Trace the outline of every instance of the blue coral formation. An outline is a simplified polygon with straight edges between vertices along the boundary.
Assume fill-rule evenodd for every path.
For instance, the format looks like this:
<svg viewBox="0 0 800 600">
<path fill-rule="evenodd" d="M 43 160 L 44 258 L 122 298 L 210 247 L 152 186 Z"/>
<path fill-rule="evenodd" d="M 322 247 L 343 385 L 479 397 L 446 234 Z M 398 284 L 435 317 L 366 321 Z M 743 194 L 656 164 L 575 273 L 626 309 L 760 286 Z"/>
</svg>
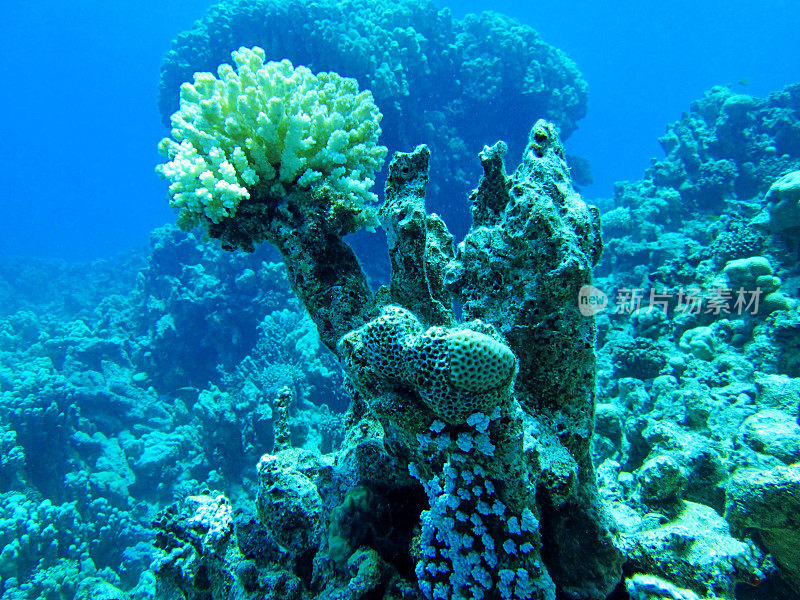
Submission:
<svg viewBox="0 0 800 600">
<path fill-rule="evenodd" d="M 597 213 L 572 192 L 566 163 L 553 126 L 541 120 L 534 128 L 522 164 L 512 177 L 506 177 L 501 154 L 487 148 L 484 159 L 486 174 L 474 197 L 476 227 L 455 255 L 446 242 L 451 239 L 440 219 L 425 214 L 424 203 L 428 149 L 420 146 L 410 155 L 398 154 L 393 161 L 381 221 L 392 234 L 391 251 L 395 265 L 390 286 L 374 295 L 380 314 L 342 336 L 336 348 L 346 370 L 353 399 L 343 448 L 330 458 L 302 455 L 291 449 L 261 459 L 260 522 L 289 553 L 295 574 L 306 587 L 296 550 L 307 546 L 318 572 L 349 587 L 389 580 L 404 586 L 413 585 L 399 560 L 385 551 L 403 538 L 413 539 L 414 579 L 425 598 L 554 598 L 557 589 L 602 599 L 619 582 L 621 557 L 615 549 L 602 507 L 598 504 L 592 469 L 586 460 L 592 425 L 593 388 L 592 321 L 580 315 L 573 295 L 588 281 L 601 249 Z M 335 567 L 364 557 L 342 523 L 327 537 L 320 532 L 325 506 L 349 506 L 349 490 L 367 486 L 373 503 L 420 485 L 424 494 L 414 493 L 418 516 L 386 539 L 373 539 L 355 577 Z M 559 317 L 548 323 L 559 340 L 535 333 L 502 336 L 501 331 L 514 332 L 529 313 L 502 308 L 546 301 Z M 477 258 L 512 249 L 529 261 L 497 266 L 516 285 L 499 290 L 484 285 L 485 263 Z M 459 325 L 449 307 L 454 297 L 461 299 L 466 315 L 478 313 L 482 294 L 489 310 Z M 546 370 L 533 368 L 526 345 L 555 355 Z M 553 240 L 536 252 L 526 248 L 541 243 L 530 232 L 535 223 L 553 233 Z M 584 366 L 553 374 L 552 369 L 580 355 Z M 566 567 L 582 552 L 593 556 L 577 570 Z M 315 320 L 329 308 L 310 302 L 305 305 Z M 309 536 L 302 545 L 284 537 L 292 532 Z M 540 279 L 539 288 L 522 284 L 524 278 Z M 398 300 L 408 300 L 418 313 L 393 303 Z M 414 262 L 401 261 L 404 251 L 417 258 Z M 518 356 L 526 366 L 517 376 Z M 424 281 L 427 294 L 415 289 Z M 336 556 L 331 565 L 323 557 Z M 548 526 L 538 526 L 543 515 Z"/>
<path fill-rule="evenodd" d="M 535 557 L 541 550 L 539 523 L 530 508 L 524 508 L 520 515 L 513 514 L 497 496 L 496 484 L 482 464 L 494 458 L 495 447 L 490 440 L 490 424 L 500 419 L 501 411 L 496 409 L 491 415 L 476 411 L 467 420 L 468 429 L 454 437 L 441 421 L 434 421 L 427 432 L 417 436 L 421 449 L 421 457 L 428 464 L 442 463 L 441 474 L 430 474 L 430 468 L 409 463 L 409 472 L 424 486 L 430 508 L 421 514 L 420 552 L 415 570 L 423 596 L 430 599 L 461 597 L 477 599 L 497 596 L 503 599 L 553 598 L 555 588 L 541 560 Z"/>
<path fill-rule="evenodd" d="M 363 586 L 415 586 L 426 599 L 462 598 L 549 599 L 560 589 L 589 598 L 604 598 L 619 581 L 621 560 L 598 498 L 588 454 L 594 402 L 594 323 L 581 314 L 575 300 L 581 287 L 588 284 L 602 248 L 597 210 L 585 204 L 574 190 L 556 126 L 541 119 L 532 128 L 520 167 L 510 177 L 505 174 L 503 142 L 483 151 L 484 177 L 472 197 L 474 226 L 455 250 L 445 222 L 425 210 L 430 150 L 424 145 L 392 159 L 380 221 L 389 234 L 390 285 L 371 294 L 360 266 L 341 236 L 348 231 L 311 206 L 301 191 L 268 192 L 271 208 L 260 215 L 238 210 L 226 212 L 224 233 L 208 224 L 207 234 L 223 239 L 223 248 L 251 247 L 262 239 L 276 244 L 286 265 L 290 283 L 318 329 L 323 342 L 341 358 L 352 399 L 341 451 L 318 457 L 289 446 L 283 424 L 275 455 L 264 455 L 259 465 L 258 521 L 282 551 L 277 562 L 290 570 L 296 585 L 316 595 L 331 585 L 362 591 Z M 161 523 L 162 548 L 170 553 L 158 568 L 163 586 L 184 593 L 206 568 L 220 590 L 244 584 L 231 574 L 241 555 L 219 561 L 220 552 L 192 544 L 180 522 L 170 518 Z M 396 531 L 381 535 L 368 509 L 402 493 L 410 495 L 416 508 Z M 218 129 L 197 121 L 194 137 L 215 136 Z M 347 521 L 353 511 L 365 516 L 359 533 Z M 578 569 L 568 567 L 580 554 L 593 556 Z M 325 508 L 337 517 L 326 536 Z M 453 313 L 454 300 L 462 303 L 463 323 Z M 178 198 L 192 182 L 171 191 Z M 401 519 L 389 503 L 390 519 Z M 280 400 L 280 419 L 288 411 Z M 405 544 L 406 552 L 387 552 Z M 407 561 L 415 561 L 412 580 Z"/>
<path fill-rule="evenodd" d="M 263 449 L 272 446 L 273 400 L 283 385 L 297 391 L 286 422 L 293 444 L 325 451 L 342 442 L 342 421 L 309 399 L 327 396 L 333 410 L 342 410 L 346 402 L 340 383 L 341 371 L 333 358 L 319 353 L 319 339 L 313 324 L 291 299 L 283 267 L 271 252 L 231 255 L 171 227 L 154 231 L 148 253 L 134 253 L 124 262 L 99 262 L 79 268 L 62 263 L 22 262 L 3 266 L 6 289 L 14 289 L 15 303 L 5 303 L 0 323 L 0 448 L 0 493 L 2 497 L 0 549 L 3 594 L 9 597 L 123 597 L 124 589 L 142 597 L 154 597 L 156 584 L 150 565 L 155 558 L 153 517 L 177 497 L 198 496 L 208 486 L 227 487 L 226 481 L 248 481 Z M 27 280 L 45 282 L 25 292 Z"/>
<path fill-rule="evenodd" d="M 665 597 L 679 593 L 692 597 L 738 598 L 746 586 L 758 597 L 791 598 L 798 584 L 796 545 L 798 527 L 785 517 L 794 504 L 796 448 L 800 439 L 798 424 L 798 268 L 791 181 L 800 164 L 800 88 L 796 84 L 760 99 L 719 87 L 710 90 L 660 139 L 667 156 L 654 162 L 641 181 L 618 183 L 613 208 L 603 215 L 606 249 L 597 271 L 595 285 L 620 298 L 639 298 L 600 316 L 598 429 L 593 450 L 603 493 L 621 528 L 620 542 L 632 569 L 663 580 L 627 580 L 632 597 Z M 700 302 L 691 309 L 690 295 Z"/>
</svg>

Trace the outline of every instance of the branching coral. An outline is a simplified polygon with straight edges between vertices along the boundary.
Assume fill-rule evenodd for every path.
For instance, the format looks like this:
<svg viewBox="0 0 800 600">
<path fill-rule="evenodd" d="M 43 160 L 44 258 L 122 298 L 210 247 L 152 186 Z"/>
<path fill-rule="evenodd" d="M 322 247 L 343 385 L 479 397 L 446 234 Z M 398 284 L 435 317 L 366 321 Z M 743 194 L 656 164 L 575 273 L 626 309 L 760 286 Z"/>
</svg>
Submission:
<svg viewBox="0 0 800 600">
<path fill-rule="evenodd" d="M 391 151 L 408 149 L 424 140 L 433 152 L 428 202 L 459 235 L 469 227 L 466 199 L 473 183 L 473 155 L 485 142 L 503 138 L 515 154 L 522 152 L 532 120 L 541 116 L 555 123 L 566 139 L 586 112 L 588 87 L 574 61 L 547 43 L 532 27 L 490 11 L 459 20 L 430 0 L 223 0 L 177 37 L 162 64 L 159 104 L 165 122 L 178 105 L 178 87 L 197 71 L 212 70 L 239 46 L 259 45 L 271 60 L 287 59 L 317 71 L 333 71 L 358 80 L 361 85 L 371 90 L 383 114 L 384 143 Z M 514 106 L 513 111 L 499 109 L 499 97 L 504 106 Z"/>
<path fill-rule="evenodd" d="M 171 203 L 179 212 L 178 222 L 184 229 L 200 224 L 211 237 L 220 239 L 224 249 L 240 248 L 251 252 L 256 244 L 267 239 L 280 249 L 287 265 L 290 283 L 303 302 L 321 310 L 311 310 L 324 343 L 334 349 L 337 339 L 355 326 L 358 315 L 368 309 L 371 296 L 364 276 L 351 249 L 340 237 L 375 221 L 370 177 L 383 161 L 387 149 L 377 144 L 380 116 L 369 92 L 357 93 L 356 82 L 331 73 L 314 76 L 305 68 L 294 69 L 289 62 L 265 63 L 263 50 L 243 48 L 233 54 L 237 69 L 225 64 L 218 68 L 219 80 L 209 74 L 198 74 L 193 85 L 182 86 L 182 109 L 174 115 L 173 140 L 163 140 L 161 147 L 171 160 L 158 170 L 171 180 Z M 327 262 L 324 275 L 316 270 Z"/>
<path fill-rule="evenodd" d="M 342 213 L 349 213 L 354 220 L 341 227 L 351 230 L 362 223 L 374 223 L 374 214 L 365 208 L 378 200 L 371 190 L 373 173 L 381 167 L 387 148 L 378 145 L 380 114 L 369 91 L 359 92 L 356 81 L 331 73 L 312 74 L 306 67 L 294 68 L 288 60 L 265 63 L 265 52 L 259 47 L 243 48 L 231 53 L 235 66 L 221 64 L 217 77 L 210 73 L 195 73 L 194 82 L 181 85 L 181 107 L 172 117 L 172 137 L 161 141 L 160 150 L 170 161 L 158 167 L 158 172 L 170 181 L 171 206 L 178 210 L 178 224 L 183 229 L 220 223 L 234 216 L 243 202 L 284 195 L 300 190 L 327 197 L 329 216 L 335 220 Z"/>
</svg>

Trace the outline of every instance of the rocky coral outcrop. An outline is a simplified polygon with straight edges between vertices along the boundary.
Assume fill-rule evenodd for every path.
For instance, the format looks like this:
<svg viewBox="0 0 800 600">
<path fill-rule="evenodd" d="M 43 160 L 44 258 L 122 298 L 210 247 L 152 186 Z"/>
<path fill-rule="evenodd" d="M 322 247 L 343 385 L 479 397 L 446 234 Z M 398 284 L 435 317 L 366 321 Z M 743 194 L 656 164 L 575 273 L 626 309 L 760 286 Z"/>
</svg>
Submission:
<svg viewBox="0 0 800 600">
<path fill-rule="evenodd" d="M 792 501 L 777 491 L 791 489 L 791 467 L 798 459 L 798 308 L 800 302 L 797 248 L 793 245 L 794 175 L 800 163 L 800 88 L 796 84 L 761 100 L 715 87 L 660 139 L 667 156 L 654 162 L 641 181 L 618 184 L 614 208 L 604 217 L 606 248 L 595 285 L 609 296 L 609 308 L 599 316 L 601 348 L 599 354 L 600 407 L 594 455 L 603 476 L 602 494 L 622 525 L 627 573 L 636 570 L 668 580 L 676 589 L 627 580 L 632 596 L 694 594 L 700 597 L 747 597 L 794 598 L 796 584 L 795 525 L 780 516 Z M 768 496 L 776 503 L 771 517 L 761 514 L 758 503 Z"/>
<path fill-rule="evenodd" d="M 276 214 L 269 225 L 289 267 L 290 278 L 329 347 L 335 333 L 341 334 L 335 348 L 345 369 L 352 398 L 341 450 L 322 456 L 287 448 L 261 458 L 258 520 L 280 547 L 279 558 L 256 565 L 260 574 L 280 566 L 307 598 L 425 598 L 460 597 L 550 599 L 558 594 L 601 600 L 621 581 L 621 558 L 599 500 L 589 454 L 594 412 L 594 324 L 578 310 L 577 292 L 588 283 L 601 250 L 598 214 L 574 192 L 554 125 L 540 120 L 532 131 L 521 165 L 512 176 L 505 175 L 503 143 L 483 150 L 484 177 L 473 195 L 474 227 L 454 253 L 444 223 L 424 210 L 429 150 L 423 146 L 393 159 L 381 220 L 389 232 L 393 271 L 390 286 L 363 295 L 356 264 L 343 252 L 324 253 L 301 236 L 326 231 L 325 248 L 338 248 L 344 243 L 312 215 L 285 234 L 303 213 Z M 315 291 L 326 285 L 351 298 L 345 305 L 322 303 Z M 348 267 L 331 281 L 313 280 L 341 263 Z M 462 303 L 464 322 L 459 322 L 452 311 L 453 298 Z M 199 573 L 193 570 L 178 587 L 187 591 Z M 220 583 L 211 595 L 227 590 Z"/>
</svg>

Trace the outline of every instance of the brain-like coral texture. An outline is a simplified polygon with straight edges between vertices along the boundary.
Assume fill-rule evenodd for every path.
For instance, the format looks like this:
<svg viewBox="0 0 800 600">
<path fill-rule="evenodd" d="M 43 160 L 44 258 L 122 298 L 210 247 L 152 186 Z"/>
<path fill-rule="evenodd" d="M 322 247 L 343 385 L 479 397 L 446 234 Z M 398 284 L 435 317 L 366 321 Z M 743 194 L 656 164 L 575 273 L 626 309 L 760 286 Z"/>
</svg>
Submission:
<svg viewBox="0 0 800 600">
<path fill-rule="evenodd" d="M 439 417 L 450 423 L 462 423 L 472 414 L 480 411 L 489 413 L 507 396 L 516 373 L 516 357 L 508 346 L 489 335 L 472 329 L 448 329 L 441 327 L 432 327 L 424 331 L 420 323 L 410 311 L 397 306 L 386 306 L 379 317 L 344 338 L 341 346 L 351 365 L 366 359 L 379 378 L 391 385 L 406 386 L 413 388 L 425 405 Z"/>
</svg>

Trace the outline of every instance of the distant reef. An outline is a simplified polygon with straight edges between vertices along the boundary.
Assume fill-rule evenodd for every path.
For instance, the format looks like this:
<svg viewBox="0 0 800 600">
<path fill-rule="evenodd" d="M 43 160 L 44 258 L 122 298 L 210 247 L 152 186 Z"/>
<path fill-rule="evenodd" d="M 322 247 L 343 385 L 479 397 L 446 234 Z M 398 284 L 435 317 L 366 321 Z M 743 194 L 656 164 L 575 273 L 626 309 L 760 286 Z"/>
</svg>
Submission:
<svg viewBox="0 0 800 600">
<path fill-rule="evenodd" d="M 17 259 L 0 265 L 0 288 L 6 313 L 0 317 L 0 594 L 4 598 L 155 598 L 155 582 L 148 568 L 154 557 L 151 523 L 160 507 L 210 486 L 254 490 L 254 467 L 264 450 L 273 447 L 273 398 L 289 393 L 293 401 L 280 404 L 281 441 L 322 453 L 341 443 L 341 413 L 346 405 L 340 368 L 329 355 L 322 354 L 313 324 L 292 300 L 283 268 L 265 252 L 232 255 L 168 226 L 154 231 L 146 258 L 137 253 L 79 266 L 59 261 Z"/>
<path fill-rule="evenodd" d="M 620 527 L 620 541 L 628 560 L 625 570 L 659 576 L 684 589 L 680 598 L 796 598 L 800 583 L 798 496 L 800 485 L 800 211 L 800 85 L 793 85 L 760 99 L 715 86 L 660 138 L 666 157 L 655 161 L 641 180 L 617 183 L 614 197 L 602 216 L 605 251 L 595 273 L 595 287 L 608 297 L 608 308 L 598 314 L 598 400 L 594 455 L 603 494 Z M 675 598 L 663 583 L 632 578 L 627 581 L 632 598 Z"/>
<path fill-rule="evenodd" d="M 616 183 L 614 196 L 603 214 L 603 230 L 607 248 L 596 274 L 602 277 L 612 272 L 625 284 L 639 284 L 648 279 L 673 288 L 715 276 L 729 261 L 765 254 L 777 266 L 794 271 L 797 260 L 797 214 L 789 208 L 788 199 L 783 202 L 781 210 L 776 211 L 777 194 L 767 194 L 771 186 L 784 176 L 800 169 L 800 85 L 792 85 L 765 98 L 757 98 L 737 93 L 726 87 L 714 87 L 674 124 L 670 125 L 660 142 L 666 154 L 665 158 L 654 161 L 641 180 Z"/>
<path fill-rule="evenodd" d="M 290 59 L 294 65 L 305 65 L 313 71 L 331 71 L 357 79 L 360 87 L 371 90 L 383 115 L 381 141 L 391 153 L 425 143 L 432 149 L 430 204 L 461 234 L 469 227 L 467 195 L 480 171 L 475 155 L 486 145 L 501 139 L 508 143 L 510 156 L 520 156 L 526 144 L 526 135 L 537 118 L 545 118 L 557 125 L 562 139 L 568 138 L 587 111 L 587 84 L 574 62 L 562 51 L 546 43 L 533 28 L 493 11 L 458 20 L 429 0 L 358 0 L 305 2 L 301 0 L 229 0 L 215 5 L 189 30 L 178 35 L 162 64 L 158 103 L 165 125 L 178 106 L 179 88 L 199 71 L 215 71 L 219 64 L 230 61 L 231 52 L 242 46 L 260 46 L 266 50 L 267 60 Z M 585 161 L 575 160 L 581 173 L 589 173 Z"/>
</svg>

